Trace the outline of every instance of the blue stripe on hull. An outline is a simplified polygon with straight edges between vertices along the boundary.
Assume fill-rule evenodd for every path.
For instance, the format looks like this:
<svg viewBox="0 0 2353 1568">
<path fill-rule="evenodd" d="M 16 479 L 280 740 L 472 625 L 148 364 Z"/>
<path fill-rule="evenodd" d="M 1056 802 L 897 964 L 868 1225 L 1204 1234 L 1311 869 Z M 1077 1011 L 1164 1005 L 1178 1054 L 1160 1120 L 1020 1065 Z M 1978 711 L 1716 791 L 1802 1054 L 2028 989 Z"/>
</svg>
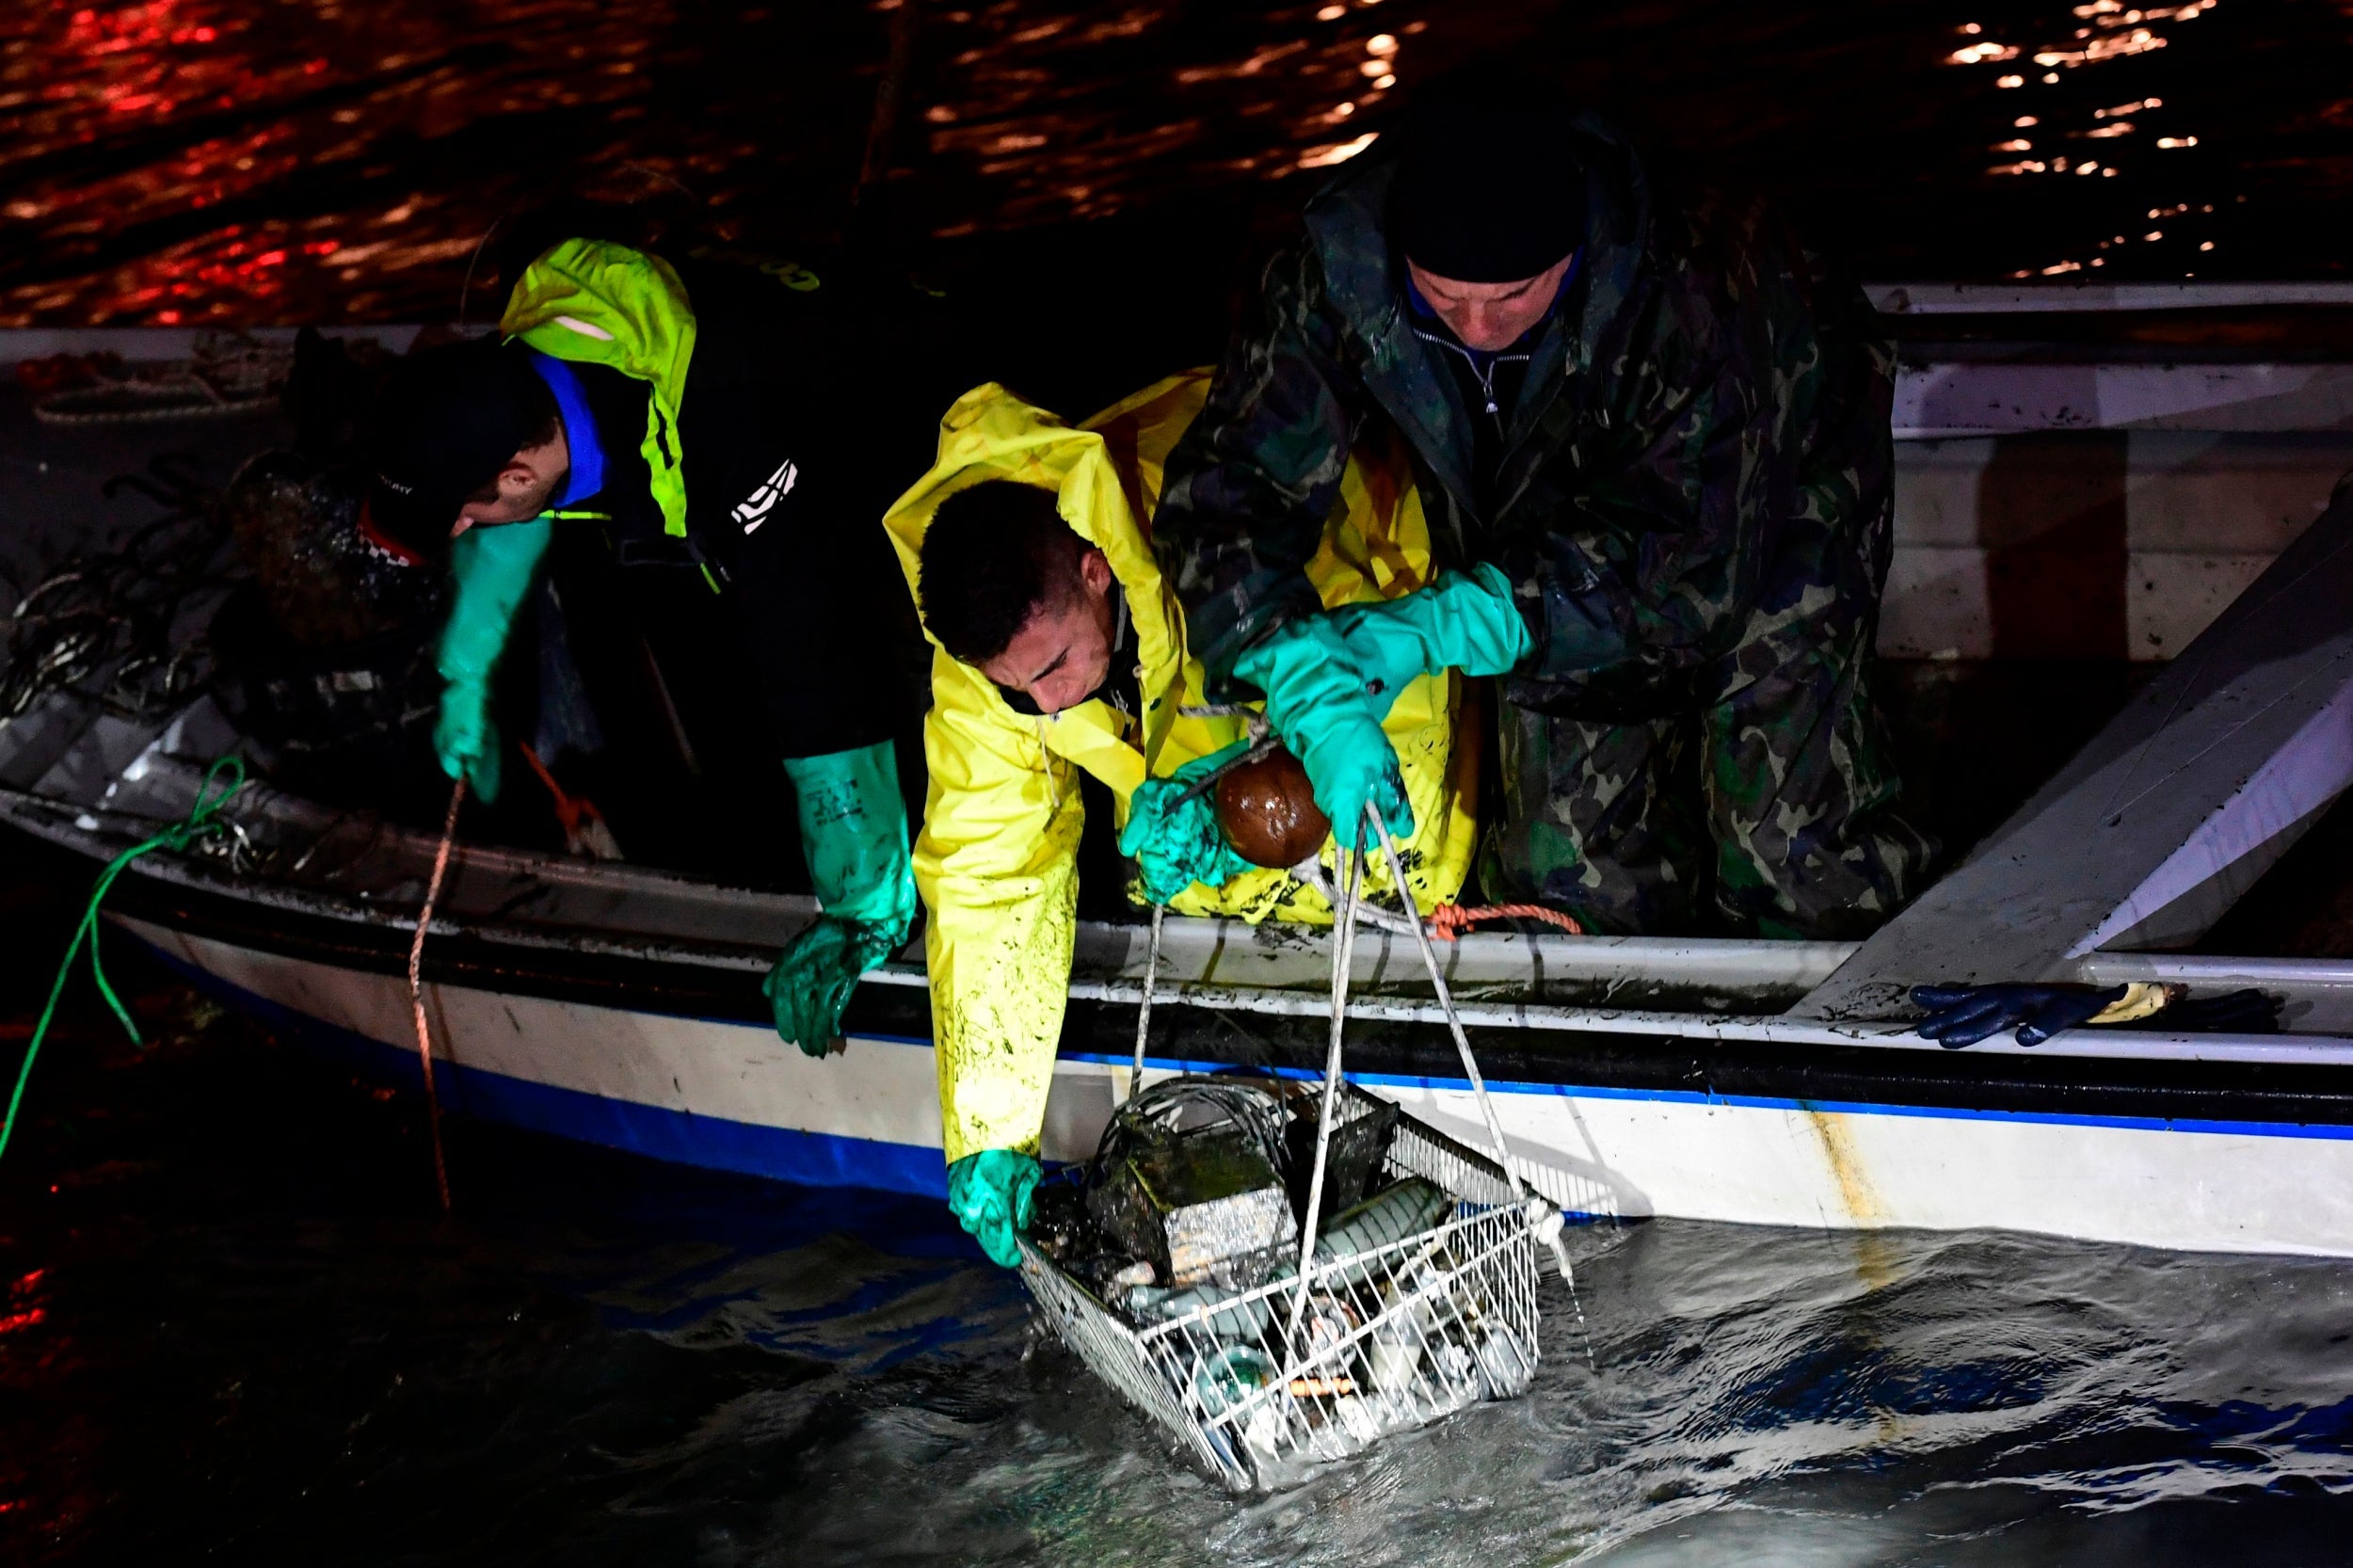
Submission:
<svg viewBox="0 0 2353 1568">
<path fill-rule="evenodd" d="M 944 1198 L 945 1171 L 939 1149 L 751 1124 L 652 1107 L 444 1063 L 436 1066 L 445 1106 L 461 1113 L 674 1162 L 814 1186 L 846 1186 Z M 1496 1080 L 1489 1084 L 1497 1093 L 1855 1114 L 2331 1141 L 2353 1139 L 2353 1125 L 2218 1121 L 1800 1099 L 1667 1089 L 1628 1089 Z M 423 1080 L 413 1052 L 328 1024 L 256 994 L 152 946 L 157 958 L 204 989 L 347 1060 L 356 1071 L 420 1092 Z M 1368 1086 L 1434 1091 L 1468 1091 L 1465 1079 L 1350 1072 L 1349 1080 Z M 1233 1070 L 1233 1064 L 1155 1057 L 1148 1063 L 1156 1071 L 1215 1073 Z M 1128 1057 L 1065 1050 L 1063 1060 L 1125 1066 Z M 1305 1069 L 1274 1068 L 1281 1076 L 1312 1079 L 1320 1075 Z"/>
<path fill-rule="evenodd" d="M 1656 1088 L 1622 1088 L 1488 1080 L 1487 1087 L 1493 1094 L 1569 1098 L 1608 1099 L 1813 1112 L 2100 1128 L 2158 1132 L 2184 1132 L 2263 1137 L 2353 1141 L 2353 1124 L 2269 1122 L 2145 1117 L 2081 1112 L 1973 1109 L 1868 1101 L 1817 1100 Z M 1349 1081 L 1368 1087 L 1469 1093 L 1467 1079 L 1350 1071 L 1345 1076 Z M 1233 1064 L 1152 1057 L 1146 1063 L 1153 1070 L 1209 1074 L 1234 1071 Z M 1124 1067 L 1131 1058 L 1106 1054 L 1064 1052 L 1064 1059 Z M 1275 1066 L 1250 1069 L 1305 1080 L 1321 1081 L 1321 1070 Z"/>
<path fill-rule="evenodd" d="M 668 1161 L 810 1186 L 847 1186 L 944 1198 L 947 1179 L 940 1149 L 757 1125 L 661 1108 L 536 1082 L 437 1058 L 436 1081 L 444 1108 L 454 1112 Z M 415 1053 L 328 1023 L 248 990 L 152 945 L 147 950 L 176 972 L 279 1032 L 334 1056 L 365 1077 L 422 1095 L 424 1078 Z"/>
</svg>

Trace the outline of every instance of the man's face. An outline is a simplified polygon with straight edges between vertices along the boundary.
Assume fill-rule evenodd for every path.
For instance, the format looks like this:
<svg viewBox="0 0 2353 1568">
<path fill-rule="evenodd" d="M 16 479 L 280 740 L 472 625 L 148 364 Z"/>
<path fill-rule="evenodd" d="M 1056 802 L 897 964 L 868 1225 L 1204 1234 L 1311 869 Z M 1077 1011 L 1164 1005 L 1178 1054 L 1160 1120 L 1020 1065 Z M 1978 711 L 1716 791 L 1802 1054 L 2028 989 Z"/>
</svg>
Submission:
<svg viewBox="0 0 2353 1568">
<path fill-rule="evenodd" d="M 1089 547 L 1080 556 L 1077 587 L 1038 607 L 1000 654 L 981 665 L 982 672 L 999 687 L 1027 696 L 1042 713 L 1053 714 L 1088 699 L 1109 677 L 1114 627 L 1110 593 L 1113 576 L 1102 552 Z"/>
<path fill-rule="evenodd" d="M 1416 287 L 1455 336 L 1468 347 L 1487 353 L 1506 348 L 1545 316 L 1575 255 L 1574 251 L 1542 273 L 1517 281 L 1498 283 L 1467 282 L 1442 278 L 1408 261 L 1409 273 Z"/>
<path fill-rule="evenodd" d="M 551 441 L 519 451 L 491 481 L 467 499 L 451 532 L 454 538 L 471 526 L 513 523 L 528 520 L 543 512 L 568 474 L 569 465 L 568 445 L 560 422 Z"/>
</svg>

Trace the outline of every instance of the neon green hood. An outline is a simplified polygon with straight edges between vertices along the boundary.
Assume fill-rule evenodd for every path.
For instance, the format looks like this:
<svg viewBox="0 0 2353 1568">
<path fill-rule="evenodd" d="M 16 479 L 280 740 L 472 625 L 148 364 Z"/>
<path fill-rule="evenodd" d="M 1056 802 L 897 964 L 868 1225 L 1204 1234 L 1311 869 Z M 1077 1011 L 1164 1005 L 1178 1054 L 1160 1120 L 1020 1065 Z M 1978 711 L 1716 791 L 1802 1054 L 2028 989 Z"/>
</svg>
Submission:
<svg viewBox="0 0 2353 1568">
<path fill-rule="evenodd" d="M 648 425 L 640 447 L 667 535 L 684 537 L 687 513 L 679 420 L 696 336 L 696 319 L 683 283 L 670 264 L 659 257 L 603 240 L 573 239 L 561 242 L 530 264 L 514 289 L 500 326 L 503 333 L 559 360 L 602 364 L 648 385 Z"/>
</svg>

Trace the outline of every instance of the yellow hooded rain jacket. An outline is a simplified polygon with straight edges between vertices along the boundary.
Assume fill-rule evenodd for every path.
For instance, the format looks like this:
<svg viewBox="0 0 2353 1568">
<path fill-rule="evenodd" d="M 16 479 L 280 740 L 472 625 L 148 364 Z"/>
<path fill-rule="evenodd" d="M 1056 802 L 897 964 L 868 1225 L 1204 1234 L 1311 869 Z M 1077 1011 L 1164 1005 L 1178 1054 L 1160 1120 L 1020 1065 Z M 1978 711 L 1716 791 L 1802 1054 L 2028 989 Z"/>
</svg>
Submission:
<svg viewBox="0 0 2353 1568">
<path fill-rule="evenodd" d="M 1158 502 L 1164 457 L 1204 404 L 1209 372 L 1195 371 L 1158 383 L 1075 429 L 991 383 L 964 395 L 944 417 L 935 468 L 897 502 L 885 520 L 913 592 L 921 540 L 938 504 L 972 484 L 1005 479 L 1056 490 L 1060 514 L 1081 537 L 1103 552 L 1128 601 L 1144 713 L 1134 722 L 1099 699 L 1045 717 L 1016 712 L 987 678 L 934 645 L 933 704 L 924 727 L 930 790 L 913 867 L 929 916 L 926 945 L 947 1160 L 992 1147 L 1036 1151 L 1060 1037 L 1074 949 L 1078 852 L 1082 822 L 1079 770 L 1110 788 L 1123 827 L 1134 788 L 1241 738 L 1239 720 L 1183 717 L 1179 709 L 1203 702 L 1203 668 L 1185 649 L 1181 609 L 1163 581 L 1142 524 Z M 1474 852 L 1476 757 L 1454 742 L 1461 679 L 1450 672 L 1418 679 L 1401 693 L 1385 726 L 1399 756 L 1417 830 L 1401 848 L 1421 908 L 1454 897 Z M 1328 607 L 1396 597 L 1421 586 L 1433 572 L 1426 523 L 1402 450 L 1353 456 L 1334 518 L 1308 573 Z M 1175 913 L 1330 924 L 1325 898 L 1281 870 L 1260 870 L 1214 889 L 1196 883 L 1170 906 Z M 1385 869 L 1375 869 L 1371 889 L 1387 888 Z"/>
</svg>

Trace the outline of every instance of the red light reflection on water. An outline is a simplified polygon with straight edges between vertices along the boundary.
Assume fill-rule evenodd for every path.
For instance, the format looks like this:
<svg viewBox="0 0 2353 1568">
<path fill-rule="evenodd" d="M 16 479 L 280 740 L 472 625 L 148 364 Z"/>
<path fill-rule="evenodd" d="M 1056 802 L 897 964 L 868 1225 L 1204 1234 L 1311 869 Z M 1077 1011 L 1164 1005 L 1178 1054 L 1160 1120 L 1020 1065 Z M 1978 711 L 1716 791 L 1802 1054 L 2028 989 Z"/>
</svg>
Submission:
<svg viewBox="0 0 2353 1568">
<path fill-rule="evenodd" d="M 838 208 L 864 134 L 888 1 L 824 0 L 776 15 L 760 6 L 682 19 L 668 4 L 614 7 L 592 0 L 473 0 L 459 17 L 321 0 L 143 0 L 143 4 L 37 8 L 0 26 L 1 213 L 39 243 L 0 251 L 0 320 L 243 320 L 450 312 L 466 259 L 499 215 L 548 191 L 629 176 L 681 182 L 723 212 L 775 209 L 779 194 Z M 925 13 L 926 72 L 898 139 L 902 165 L 919 162 L 938 235 L 1100 216 L 1176 190 L 1334 166 L 1372 143 L 1347 121 L 1380 104 L 1427 22 L 1394 2 L 1361 1 L 1220 23 L 1212 35 L 1180 7 L 1004 4 Z M 728 57 L 728 39 L 744 39 L 745 61 Z"/>
<path fill-rule="evenodd" d="M 47 1318 L 47 1308 L 34 1300 L 35 1291 L 47 1271 L 35 1268 L 12 1282 L 9 1293 L 9 1310 L 0 1313 L 0 1336 L 41 1324 Z"/>
<path fill-rule="evenodd" d="M 2259 17 L 2254 0 L 2134 7 L 2121 0 L 2057 1 L 1972 19 L 1960 0 L 1928 12 L 1853 0 L 1759 8 L 1750 0 L 1663 0 L 1637 8 L 1526 0 L 1443 8 L 1433 0 L 1305 0 L 1261 8 L 1205 8 L 1168 0 L 922 0 L 906 104 L 881 198 L 898 231 L 944 240 L 1104 216 L 1329 168 L 1365 152 L 1400 87 L 1482 48 L 1528 61 L 1660 142 L 1795 199 L 1813 232 L 1866 266 L 1916 276 L 2105 265 L 2092 246 L 2150 205 L 2233 203 L 2241 173 L 2307 196 L 2337 190 L 2353 168 L 2329 154 L 2353 119 L 2342 89 L 2345 47 L 2315 8 Z M 503 216 L 553 194 L 670 185 L 706 202 L 713 227 L 788 246 L 838 226 L 860 161 L 895 0 L 443 0 L 430 8 L 329 0 L 33 1 L 0 14 L 0 322 L 233 322 L 448 317 L 481 238 Z M 2192 268 L 2220 231 L 2191 220 L 2109 251 L 2143 272 Z M 2308 267 L 2344 264 L 2307 236 Z M 2303 73 L 2293 91 L 2264 87 L 2283 70 Z"/>
<path fill-rule="evenodd" d="M 8 179 L 4 216 L 39 232 L 38 259 L 15 255 L 0 317 L 265 321 L 328 305 L 328 313 L 370 314 L 404 267 L 439 265 L 471 251 L 488 217 L 444 213 L 449 199 L 385 188 L 407 150 L 490 120 L 608 106 L 621 119 L 643 88 L 632 76 L 670 19 L 666 8 L 635 8 L 625 19 L 585 0 L 529 0 L 484 8 L 486 27 L 453 26 L 447 15 L 310 0 L 258 6 L 220 0 L 147 0 L 136 5 L 52 7 L 21 15 L 0 65 L 0 169 Z M 479 167 L 453 184 L 480 184 Z"/>
</svg>

